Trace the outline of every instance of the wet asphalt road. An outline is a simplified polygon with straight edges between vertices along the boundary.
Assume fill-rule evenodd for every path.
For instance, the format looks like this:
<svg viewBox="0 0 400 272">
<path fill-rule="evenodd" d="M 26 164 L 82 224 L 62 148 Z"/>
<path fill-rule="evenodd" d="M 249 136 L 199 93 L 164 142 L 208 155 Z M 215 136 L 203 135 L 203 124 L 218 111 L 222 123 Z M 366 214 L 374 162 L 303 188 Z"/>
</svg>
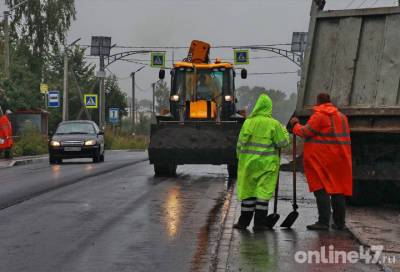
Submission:
<svg viewBox="0 0 400 272">
<path fill-rule="evenodd" d="M 227 211 L 233 217 L 239 214 L 227 209 L 230 192 L 225 166 L 179 166 L 177 178 L 155 178 L 145 152 L 113 152 L 107 154 L 106 163 L 96 164 L 75 160 L 59 166 L 50 166 L 46 163 L 42 163 L 5 169 L 0 169 L 0 271 L 31 271 L 35 272 L 62 271 L 209 271 L 217 261 L 218 239 L 223 235 L 221 221 Z M 233 231 L 230 224 L 225 226 L 232 234 L 226 252 L 228 256 L 226 270 L 237 271 L 380 271 L 376 266 L 365 266 L 361 263 L 338 266 L 315 265 L 307 266 L 297 264 L 293 260 L 295 250 L 312 250 L 324 245 L 334 244 L 337 248 L 352 250 L 359 246 L 348 233 L 333 232 L 321 234 L 305 232 L 305 225 L 315 219 L 315 204 L 303 185 L 299 186 L 300 210 L 301 216 L 292 232 L 278 230 L 261 234 Z M 280 212 L 283 217 L 290 211 L 290 175 L 283 173 Z M 239 203 L 233 199 L 231 205 L 238 207 Z M 222 239 L 220 244 L 228 242 Z"/>
<path fill-rule="evenodd" d="M 306 226 L 317 221 L 317 211 L 314 197 L 308 190 L 304 177 L 300 172 L 298 176 L 298 194 L 299 216 L 290 230 L 278 227 L 292 210 L 291 204 L 292 194 L 292 174 L 287 172 L 281 172 L 280 177 L 281 182 L 278 209 L 278 213 L 281 217 L 273 230 L 264 232 L 253 232 L 250 227 L 247 231 L 233 230 L 229 238 L 229 251 L 223 271 L 260 271 L 269 271 L 273 272 L 286 271 L 312 272 L 323 271 L 369 272 L 384 271 L 383 268 L 362 257 L 355 259 L 353 263 L 349 261 L 347 254 L 360 254 L 360 245 L 348 231 L 307 231 Z M 234 205 L 229 214 L 237 220 L 240 213 L 240 202 L 233 201 Z M 342 255 L 335 257 L 335 251 L 347 253 L 344 259 Z M 322 252 L 323 259 L 318 257 L 315 252 Z M 299 254 L 296 260 L 296 253 Z"/>
<path fill-rule="evenodd" d="M 10 194 L 7 199 L 16 204 L 0 211 L 0 271 L 145 271 L 176 271 L 207 270 L 213 256 L 212 252 L 220 224 L 219 217 L 226 193 L 226 172 L 224 167 L 207 167 L 207 172 L 190 166 L 180 168 L 179 177 L 171 179 L 154 178 L 148 161 L 144 161 L 146 153 L 125 153 L 109 155 L 105 164 L 69 163 L 59 166 L 49 166 L 45 164 L 37 164 L 9 169 L 0 170 L 2 191 L 3 196 Z M 35 197 L 22 201 L 24 193 L 28 192 L 28 188 L 35 191 Z M 56 188 L 45 193 L 45 186 Z M 7 205 L 2 196 L 2 205 Z M 132 165 L 123 167 L 130 161 Z M 60 184 L 70 184 L 62 188 Z M 88 174 L 88 178 L 81 177 Z"/>
</svg>

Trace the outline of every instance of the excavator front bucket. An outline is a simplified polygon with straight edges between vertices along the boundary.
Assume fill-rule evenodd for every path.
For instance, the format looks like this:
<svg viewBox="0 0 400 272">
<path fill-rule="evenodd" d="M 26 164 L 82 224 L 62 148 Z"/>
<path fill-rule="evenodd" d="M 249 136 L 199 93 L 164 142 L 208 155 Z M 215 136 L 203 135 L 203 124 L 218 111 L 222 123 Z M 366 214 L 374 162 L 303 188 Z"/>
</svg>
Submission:
<svg viewBox="0 0 400 272">
<path fill-rule="evenodd" d="M 218 123 L 214 122 L 197 121 L 183 123 L 177 122 L 162 122 L 152 125 L 151 130 L 151 136 L 148 151 L 150 163 L 155 165 L 156 175 L 158 169 L 163 169 L 167 172 L 174 168 L 176 169 L 176 165 L 189 164 L 212 164 L 217 165 L 226 164 L 231 167 L 236 166 L 236 145 L 242 124 L 236 121 L 230 122 L 230 121 Z"/>
</svg>

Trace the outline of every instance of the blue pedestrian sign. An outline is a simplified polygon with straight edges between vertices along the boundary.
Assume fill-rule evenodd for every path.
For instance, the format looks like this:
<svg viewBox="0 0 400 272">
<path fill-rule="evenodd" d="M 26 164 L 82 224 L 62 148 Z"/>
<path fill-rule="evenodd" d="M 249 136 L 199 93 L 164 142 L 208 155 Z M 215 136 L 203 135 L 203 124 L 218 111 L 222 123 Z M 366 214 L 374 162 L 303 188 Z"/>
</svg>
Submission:
<svg viewBox="0 0 400 272">
<path fill-rule="evenodd" d="M 91 109 L 97 109 L 98 107 L 98 96 L 95 94 L 86 94 L 85 96 L 84 94 L 84 99 L 86 108 Z"/>
<path fill-rule="evenodd" d="M 249 50 L 245 49 L 238 49 L 234 50 L 234 64 L 237 65 L 248 65 L 249 63 Z"/>
<path fill-rule="evenodd" d="M 165 66 L 165 53 L 163 52 L 152 52 L 151 55 L 151 67 L 156 68 L 164 68 Z"/>
<path fill-rule="evenodd" d="M 109 108 L 109 122 L 114 124 L 119 122 L 119 109 L 117 108 Z"/>
<path fill-rule="evenodd" d="M 51 108 L 56 108 L 60 107 L 60 95 L 59 91 L 53 90 L 48 92 L 48 107 Z"/>
</svg>

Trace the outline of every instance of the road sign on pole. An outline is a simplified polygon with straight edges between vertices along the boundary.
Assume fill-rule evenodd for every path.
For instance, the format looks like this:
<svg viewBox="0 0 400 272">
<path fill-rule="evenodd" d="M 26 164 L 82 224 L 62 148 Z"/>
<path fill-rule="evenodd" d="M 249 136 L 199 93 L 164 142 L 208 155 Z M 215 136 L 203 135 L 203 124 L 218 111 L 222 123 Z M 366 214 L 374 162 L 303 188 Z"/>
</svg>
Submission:
<svg viewBox="0 0 400 272">
<path fill-rule="evenodd" d="M 307 37 L 308 33 L 306 32 L 293 32 L 291 48 L 292 53 L 293 52 L 297 52 L 302 53 L 305 51 L 307 43 Z"/>
<path fill-rule="evenodd" d="M 91 109 L 97 109 L 98 107 L 98 95 L 96 94 L 86 94 L 85 96 L 84 94 L 84 99 L 86 108 Z"/>
<path fill-rule="evenodd" d="M 235 49 L 234 52 L 234 64 L 237 65 L 248 65 L 249 63 L 249 50 L 247 49 Z"/>
<path fill-rule="evenodd" d="M 156 68 L 164 68 L 165 66 L 165 53 L 161 52 L 152 52 L 151 55 L 151 67 Z"/>
<path fill-rule="evenodd" d="M 48 92 L 48 107 L 51 108 L 56 108 L 60 107 L 60 95 L 59 91 L 55 90 L 53 90 Z"/>
<path fill-rule="evenodd" d="M 119 122 L 119 109 L 117 108 L 109 108 L 109 122 L 114 124 Z"/>
<path fill-rule="evenodd" d="M 44 94 L 48 93 L 49 88 L 47 84 L 41 83 L 40 86 L 40 91 L 43 95 Z"/>
</svg>

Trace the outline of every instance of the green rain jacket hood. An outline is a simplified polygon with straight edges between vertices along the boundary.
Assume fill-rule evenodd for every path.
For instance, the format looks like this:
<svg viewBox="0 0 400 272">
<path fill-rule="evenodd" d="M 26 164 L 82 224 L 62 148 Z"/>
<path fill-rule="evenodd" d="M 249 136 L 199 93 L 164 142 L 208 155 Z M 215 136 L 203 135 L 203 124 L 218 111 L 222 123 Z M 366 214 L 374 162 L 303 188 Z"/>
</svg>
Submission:
<svg viewBox="0 0 400 272">
<path fill-rule="evenodd" d="M 257 116 L 272 117 L 272 113 L 273 107 L 272 101 L 269 96 L 265 94 L 261 94 L 257 101 L 255 106 L 251 114 L 248 118 L 251 118 Z"/>
<path fill-rule="evenodd" d="M 238 184 L 237 188 L 238 198 L 242 200 L 255 197 L 261 200 L 268 200 L 272 198 L 275 188 L 279 169 L 280 159 L 278 155 L 278 149 L 288 145 L 289 143 L 289 135 L 285 127 L 272 117 L 272 110 L 273 106 L 272 101 L 267 94 L 261 94 L 251 114 L 245 122 L 241 130 L 237 146 L 237 155 L 239 160 L 238 169 Z"/>
</svg>

